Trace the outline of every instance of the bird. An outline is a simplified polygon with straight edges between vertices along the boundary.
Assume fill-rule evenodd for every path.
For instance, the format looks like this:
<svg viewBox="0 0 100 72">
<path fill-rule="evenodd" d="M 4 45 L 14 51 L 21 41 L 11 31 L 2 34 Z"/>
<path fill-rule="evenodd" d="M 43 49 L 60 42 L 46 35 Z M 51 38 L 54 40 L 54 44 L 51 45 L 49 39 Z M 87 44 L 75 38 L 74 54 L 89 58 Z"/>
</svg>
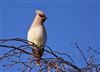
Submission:
<svg viewBox="0 0 100 72">
<path fill-rule="evenodd" d="M 27 40 L 33 43 L 37 46 L 39 47 L 32 47 L 32 53 L 35 59 L 36 65 L 41 65 L 41 58 L 44 52 L 44 48 L 46 44 L 47 38 L 47 34 L 46 30 L 44 26 L 44 22 L 45 22 L 47 18 L 45 14 L 42 10 L 36 10 L 36 15 L 33 21 L 31 26 L 28 31 L 27 38 Z"/>
</svg>

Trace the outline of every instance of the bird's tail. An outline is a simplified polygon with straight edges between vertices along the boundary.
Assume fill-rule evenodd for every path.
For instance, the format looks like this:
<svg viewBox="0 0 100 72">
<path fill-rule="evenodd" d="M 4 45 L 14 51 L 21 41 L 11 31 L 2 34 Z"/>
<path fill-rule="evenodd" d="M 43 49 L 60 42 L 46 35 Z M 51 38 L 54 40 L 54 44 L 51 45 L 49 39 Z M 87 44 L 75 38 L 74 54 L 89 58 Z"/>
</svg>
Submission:
<svg viewBox="0 0 100 72">
<path fill-rule="evenodd" d="M 41 65 L 41 59 L 42 53 L 41 49 L 37 49 L 39 48 L 35 49 L 32 49 L 34 58 L 35 58 L 36 65 Z"/>
</svg>

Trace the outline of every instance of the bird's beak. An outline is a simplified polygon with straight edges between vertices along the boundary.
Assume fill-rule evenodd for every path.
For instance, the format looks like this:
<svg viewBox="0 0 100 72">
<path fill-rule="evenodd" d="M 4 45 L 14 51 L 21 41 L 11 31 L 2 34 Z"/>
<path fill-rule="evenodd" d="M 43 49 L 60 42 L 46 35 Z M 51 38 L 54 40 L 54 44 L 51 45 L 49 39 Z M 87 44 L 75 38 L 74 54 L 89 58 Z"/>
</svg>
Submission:
<svg viewBox="0 0 100 72">
<path fill-rule="evenodd" d="M 45 20 L 49 17 L 42 17 L 43 20 Z"/>
<path fill-rule="evenodd" d="M 47 19 L 49 17 L 44 17 L 44 19 Z"/>
<path fill-rule="evenodd" d="M 49 17 L 42 17 L 42 21 L 45 22 L 45 20 Z"/>
</svg>

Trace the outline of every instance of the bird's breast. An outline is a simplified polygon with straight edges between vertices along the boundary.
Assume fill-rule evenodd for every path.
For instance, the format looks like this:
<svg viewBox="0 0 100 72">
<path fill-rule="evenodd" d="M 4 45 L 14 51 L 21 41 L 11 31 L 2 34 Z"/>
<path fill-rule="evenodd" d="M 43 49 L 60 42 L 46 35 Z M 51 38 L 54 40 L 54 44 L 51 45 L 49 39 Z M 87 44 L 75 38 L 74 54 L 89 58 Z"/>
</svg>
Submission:
<svg viewBox="0 0 100 72">
<path fill-rule="evenodd" d="M 46 41 L 46 32 L 44 27 L 43 26 L 39 26 L 37 27 L 31 28 L 28 33 L 28 40 L 35 43 L 37 45 L 42 46 L 40 45 L 44 46 Z"/>
</svg>

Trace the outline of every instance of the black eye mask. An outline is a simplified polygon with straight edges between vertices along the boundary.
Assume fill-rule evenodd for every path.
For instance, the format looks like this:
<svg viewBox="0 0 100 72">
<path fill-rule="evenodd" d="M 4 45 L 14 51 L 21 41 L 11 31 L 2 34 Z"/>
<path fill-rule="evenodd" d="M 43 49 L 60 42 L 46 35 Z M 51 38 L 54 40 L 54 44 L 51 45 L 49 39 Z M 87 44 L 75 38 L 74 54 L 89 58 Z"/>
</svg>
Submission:
<svg viewBox="0 0 100 72">
<path fill-rule="evenodd" d="M 41 18 L 46 16 L 44 15 L 39 14 L 39 15 Z"/>
<path fill-rule="evenodd" d="M 45 22 L 46 18 L 47 17 L 42 17 L 42 21 Z"/>
</svg>

